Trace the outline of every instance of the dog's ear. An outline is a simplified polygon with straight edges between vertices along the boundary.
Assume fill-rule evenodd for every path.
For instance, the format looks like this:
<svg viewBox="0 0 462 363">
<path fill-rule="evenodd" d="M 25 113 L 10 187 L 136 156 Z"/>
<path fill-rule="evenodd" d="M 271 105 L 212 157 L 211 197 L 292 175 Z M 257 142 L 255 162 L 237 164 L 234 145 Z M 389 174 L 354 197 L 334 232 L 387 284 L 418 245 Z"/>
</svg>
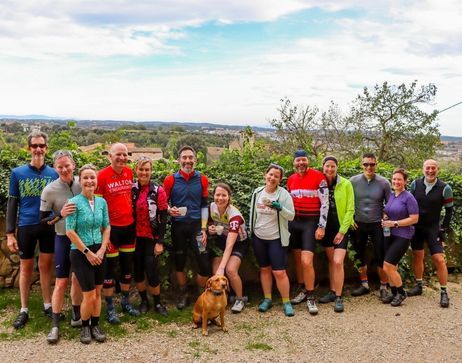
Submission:
<svg viewBox="0 0 462 363">
<path fill-rule="evenodd" d="M 205 290 L 210 290 L 211 288 L 212 283 L 213 279 L 213 277 L 212 277 L 208 279 L 206 283 L 206 287 Z"/>
<path fill-rule="evenodd" d="M 229 281 L 227 277 L 223 276 L 224 279 L 226 283 L 226 291 L 230 292 L 228 291 L 230 291 L 229 285 Z"/>
</svg>

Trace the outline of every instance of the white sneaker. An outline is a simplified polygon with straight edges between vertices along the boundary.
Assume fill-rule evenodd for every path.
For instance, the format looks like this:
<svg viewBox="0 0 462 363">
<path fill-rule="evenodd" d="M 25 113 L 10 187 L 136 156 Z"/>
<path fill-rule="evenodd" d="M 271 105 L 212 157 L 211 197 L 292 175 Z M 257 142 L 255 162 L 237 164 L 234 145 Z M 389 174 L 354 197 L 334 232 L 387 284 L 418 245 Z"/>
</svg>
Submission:
<svg viewBox="0 0 462 363">
<path fill-rule="evenodd" d="M 316 303 L 314 297 L 309 297 L 307 300 L 307 306 L 308 310 L 311 315 L 315 315 L 318 313 L 318 309 L 316 305 Z"/>
<path fill-rule="evenodd" d="M 240 313 L 243 309 L 245 305 L 244 301 L 241 299 L 236 299 L 234 304 L 231 310 L 234 313 Z"/>
</svg>

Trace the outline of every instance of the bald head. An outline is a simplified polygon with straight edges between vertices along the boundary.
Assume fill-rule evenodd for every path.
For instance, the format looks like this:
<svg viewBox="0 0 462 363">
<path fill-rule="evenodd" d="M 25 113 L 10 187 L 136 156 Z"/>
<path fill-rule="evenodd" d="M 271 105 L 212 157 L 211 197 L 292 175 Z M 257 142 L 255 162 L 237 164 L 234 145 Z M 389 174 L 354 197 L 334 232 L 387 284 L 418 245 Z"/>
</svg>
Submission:
<svg viewBox="0 0 462 363">
<path fill-rule="evenodd" d="M 425 177 L 425 181 L 431 184 L 433 184 L 436 180 L 438 175 L 439 169 L 438 163 L 435 160 L 431 159 L 427 159 L 423 164 L 423 173 Z"/>
<path fill-rule="evenodd" d="M 118 173 L 121 173 L 123 169 L 126 165 L 128 160 L 128 150 L 126 146 L 122 143 L 116 143 L 111 146 L 109 153 L 109 160 L 110 158 L 112 168 Z"/>
</svg>

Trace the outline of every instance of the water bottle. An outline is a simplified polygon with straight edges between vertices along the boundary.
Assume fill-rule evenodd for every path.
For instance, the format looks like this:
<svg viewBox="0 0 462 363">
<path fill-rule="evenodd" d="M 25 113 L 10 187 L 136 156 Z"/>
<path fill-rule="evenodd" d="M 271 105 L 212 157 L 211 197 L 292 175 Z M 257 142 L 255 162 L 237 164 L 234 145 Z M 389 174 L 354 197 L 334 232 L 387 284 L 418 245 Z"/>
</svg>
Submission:
<svg viewBox="0 0 462 363">
<path fill-rule="evenodd" d="M 391 231 L 390 227 L 383 227 L 383 236 L 386 237 L 390 237 L 391 235 Z M 384 215 L 383 220 L 388 220 L 388 218 L 389 217 L 385 216 Z"/>
<path fill-rule="evenodd" d="M 198 232 L 198 234 L 196 236 L 196 241 L 199 252 L 200 253 L 202 254 L 203 253 L 206 251 L 206 247 L 202 242 L 202 232 Z"/>
</svg>

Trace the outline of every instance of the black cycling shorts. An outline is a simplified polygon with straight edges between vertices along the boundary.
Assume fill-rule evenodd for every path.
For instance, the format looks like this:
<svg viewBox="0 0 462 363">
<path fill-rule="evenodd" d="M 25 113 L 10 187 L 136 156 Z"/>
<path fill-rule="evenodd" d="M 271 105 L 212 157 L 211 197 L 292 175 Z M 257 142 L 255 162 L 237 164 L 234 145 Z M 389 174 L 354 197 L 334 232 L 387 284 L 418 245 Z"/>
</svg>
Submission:
<svg viewBox="0 0 462 363">
<path fill-rule="evenodd" d="M 319 217 L 297 217 L 293 221 L 289 222 L 289 228 L 290 236 L 289 245 L 290 249 L 300 249 L 304 251 L 309 251 L 314 253 L 316 245 L 315 234 L 316 230 L 318 227 Z"/>
<path fill-rule="evenodd" d="M 415 233 L 411 241 L 411 246 L 413 250 L 424 250 L 424 244 L 426 241 L 431 254 L 432 255 L 439 253 L 444 253 L 443 245 L 441 240 L 439 237 L 439 225 L 435 225 L 431 226 L 415 226 Z"/>
<path fill-rule="evenodd" d="M 338 232 L 338 228 L 332 229 L 326 228 L 324 237 L 321 241 L 321 243 L 325 249 L 326 248 L 332 247 L 335 249 L 347 249 L 348 235 L 348 233 L 344 235 L 343 239 L 342 240 L 339 244 L 334 244 L 333 241 Z"/>
<path fill-rule="evenodd" d="M 102 285 L 104 280 L 104 273 L 106 258 L 104 258 L 102 264 L 94 266 L 90 263 L 84 253 L 76 249 L 72 249 L 70 253 L 70 258 L 72 266 L 74 272 L 83 292 L 87 292 L 91 291 L 95 289 L 97 285 Z M 98 251 L 102 244 L 95 244 L 90 246 L 87 246 L 89 250 L 95 253 Z"/>
<path fill-rule="evenodd" d="M 17 238 L 19 250 L 19 255 L 21 259 L 32 259 L 35 254 L 35 249 L 38 240 L 39 246 L 39 251 L 42 253 L 54 254 L 54 239 L 55 237 L 54 226 L 35 224 L 37 225 L 22 226 L 18 228 L 17 234 Z"/>
<path fill-rule="evenodd" d="M 392 236 L 384 238 L 385 250 L 385 254 L 384 261 L 388 263 L 393 265 L 397 265 L 405 254 L 408 249 L 410 244 L 410 240 L 402 237 L 392 235 Z"/>
<path fill-rule="evenodd" d="M 70 260 L 71 241 L 69 239 L 66 235 L 56 235 L 55 240 L 55 268 L 56 278 L 69 278 L 71 265 Z"/>
<path fill-rule="evenodd" d="M 227 237 L 223 235 L 219 236 L 218 235 L 214 236 L 208 236 L 208 247 L 209 253 L 211 258 L 217 257 L 221 257 L 226 247 L 226 241 Z M 249 248 L 250 242 L 248 238 L 242 241 L 236 240 L 231 255 L 240 258 L 241 262 L 246 255 Z"/>
<path fill-rule="evenodd" d="M 254 234 L 252 237 L 252 243 L 254 251 L 255 256 L 260 267 L 266 267 L 271 266 L 273 270 L 286 270 L 287 266 L 287 255 L 288 247 L 282 247 L 280 238 L 273 240 L 265 240 L 261 239 Z"/>
</svg>

